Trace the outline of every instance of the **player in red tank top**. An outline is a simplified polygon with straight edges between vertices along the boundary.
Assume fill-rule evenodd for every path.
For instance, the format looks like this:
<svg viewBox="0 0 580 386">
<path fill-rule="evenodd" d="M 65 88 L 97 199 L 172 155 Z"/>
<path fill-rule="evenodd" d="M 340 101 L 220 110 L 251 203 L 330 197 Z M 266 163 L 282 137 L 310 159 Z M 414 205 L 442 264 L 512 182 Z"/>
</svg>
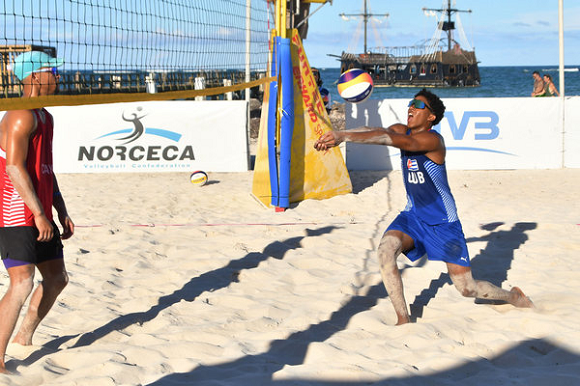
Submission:
<svg viewBox="0 0 580 386">
<path fill-rule="evenodd" d="M 65 269 L 61 239 L 68 239 L 74 232 L 74 225 L 69 216 L 52 169 L 52 148 L 53 118 L 44 108 L 31 110 L 14 110 L 6 112 L 0 123 L 0 191 L 2 195 L 2 206 L 0 210 L 0 254 L 10 278 L 10 284 L 6 293 L 0 301 L 0 373 L 9 373 L 4 362 L 5 351 L 16 324 L 22 306 L 33 290 L 36 267 L 42 275 L 42 282 L 32 295 L 28 310 L 12 342 L 23 345 L 31 345 L 34 332 L 68 282 L 68 276 Z M 58 76 L 55 69 L 64 62 L 39 51 L 32 51 L 21 54 L 14 61 L 13 72 L 23 85 L 23 98 L 30 98 L 55 94 L 58 89 Z M 56 209 L 63 232 L 61 237 L 58 226 L 52 221 L 52 206 Z"/>
<path fill-rule="evenodd" d="M 51 115 L 44 109 L 32 110 L 37 127 L 30 139 L 27 152 L 26 169 L 31 180 L 33 187 L 48 220 L 52 221 L 53 184 L 52 161 L 52 150 L 53 120 Z M 2 207 L 0 211 L 0 227 L 27 226 L 35 226 L 34 215 L 30 209 L 23 201 L 11 180 L 6 169 L 6 150 L 0 146 L 0 190 L 3 196 Z"/>
</svg>

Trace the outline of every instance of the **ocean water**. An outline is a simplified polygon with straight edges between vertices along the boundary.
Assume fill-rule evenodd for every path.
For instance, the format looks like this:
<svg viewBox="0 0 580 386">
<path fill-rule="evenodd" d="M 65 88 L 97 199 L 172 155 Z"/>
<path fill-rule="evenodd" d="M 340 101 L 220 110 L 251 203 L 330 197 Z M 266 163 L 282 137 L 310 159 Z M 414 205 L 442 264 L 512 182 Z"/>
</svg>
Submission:
<svg viewBox="0 0 580 386">
<path fill-rule="evenodd" d="M 532 72 L 538 70 L 541 75 L 550 74 L 556 86 L 560 91 L 559 71 L 558 66 L 538 66 L 532 67 L 526 66 L 484 67 L 480 66 L 481 86 L 471 88 L 430 88 L 430 90 L 443 98 L 477 98 L 500 97 L 530 97 L 533 86 Z M 405 99 L 410 98 L 422 88 L 410 87 L 375 87 L 370 99 Z M 340 75 L 340 68 L 320 68 L 323 84 L 330 92 L 333 102 L 343 102 L 337 91 L 336 84 Z M 566 71 L 564 75 L 566 96 L 580 96 L 580 66 L 566 66 Z"/>
</svg>

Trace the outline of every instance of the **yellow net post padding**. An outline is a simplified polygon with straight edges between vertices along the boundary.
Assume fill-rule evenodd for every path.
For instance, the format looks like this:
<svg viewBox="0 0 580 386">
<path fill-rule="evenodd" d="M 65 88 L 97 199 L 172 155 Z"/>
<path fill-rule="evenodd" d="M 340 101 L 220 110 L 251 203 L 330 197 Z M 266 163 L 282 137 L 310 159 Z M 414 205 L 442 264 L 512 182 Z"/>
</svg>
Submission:
<svg viewBox="0 0 580 386">
<path fill-rule="evenodd" d="M 332 148 L 322 152 L 316 151 L 313 146 L 315 141 L 325 132 L 332 130 L 332 126 L 313 75 L 301 40 L 296 29 L 290 31 L 293 74 L 294 100 L 294 125 L 292 138 L 289 197 L 289 201 L 293 203 L 308 199 L 325 199 L 338 195 L 352 192 L 352 186 L 342 153 L 338 147 Z M 271 173 L 268 156 L 269 152 L 268 129 L 268 110 L 278 106 L 271 106 L 267 103 L 270 87 L 266 86 L 262 111 L 252 190 L 253 196 L 264 205 L 270 208 L 273 195 L 270 183 Z"/>
</svg>

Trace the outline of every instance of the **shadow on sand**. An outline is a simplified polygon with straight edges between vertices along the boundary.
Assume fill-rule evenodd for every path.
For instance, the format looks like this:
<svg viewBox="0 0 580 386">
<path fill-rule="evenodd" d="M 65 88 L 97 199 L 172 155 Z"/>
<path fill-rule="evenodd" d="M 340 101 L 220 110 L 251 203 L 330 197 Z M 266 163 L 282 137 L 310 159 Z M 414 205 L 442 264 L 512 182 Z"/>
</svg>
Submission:
<svg viewBox="0 0 580 386">
<path fill-rule="evenodd" d="M 142 324 L 152 320 L 162 311 L 183 300 L 192 302 L 201 294 L 207 291 L 213 291 L 225 288 L 233 282 L 237 282 L 240 270 L 256 268 L 261 263 L 269 258 L 282 259 L 288 251 L 301 248 L 301 241 L 307 237 L 315 237 L 330 233 L 340 227 L 328 226 L 315 229 L 306 229 L 306 235 L 287 239 L 282 241 L 276 241 L 266 246 L 262 252 L 252 252 L 239 259 L 230 261 L 226 266 L 205 273 L 192 279 L 180 289 L 160 298 L 157 304 L 146 311 L 131 313 L 119 316 L 108 323 L 92 331 L 81 335 L 77 334 L 60 337 L 45 344 L 41 349 L 34 352 L 24 360 L 11 360 L 6 363 L 7 369 L 12 370 L 21 365 L 29 365 L 37 361 L 46 355 L 58 351 L 63 344 L 78 337 L 78 341 L 71 348 L 87 346 L 115 331 L 120 331 L 134 324 Z"/>
<path fill-rule="evenodd" d="M 273 341 L 270 351 L 260 355 L 243 357 L 238 360 L 220 365 L 206 367 L 200 366 L 190 372 L 170 374 L 148 385 L 153 386 L 188 385 L 228 385 L 245 386 L 264 385 L 287 386 L 361 386 L 365 385 L 382 386 L 427 385 L 431 386 L 456 385 L 497 385 L 499 380 L 514 380 L 514 385 L 571 385 L 577 382 L 580 369 L 580 356 L 543 339 L 534 339 L 522 342 L 494 357 L 478 359 L 447 370 L 428 375 L 418 375 L 406 377 L 393 377 L 386 379 L 370 381 L 319 380 L 309 379 L 274 380 L 272 375 L 286 365 L 299 364 L 308 342 L 302 345 L 296 340 L 308 337 L 301 332 L 293 335 L 284 342 Z M 277 363 L 281 358 L 286 358 L 285 363 Z M 311 332 L 316 333 L 317 326 Z M 319 341 L 318 337 L 313 341 Z"/>
<path fill-rule="evenodd" d="M 486 249 L 481 250 L 479 254 L 471 258 L 471 264 L 473 273 L 473 277 L 477 280 L 486 280 L 501 288 L 503 282 L 507 279 L 507 275 L 514 257 L 514 252 L 527 241 L 528 237 L 525 232 L 537 228 L 537 223 L 517 223 L 509 230 L 492 232 L 504 223 L 496 222 L 482 225 L 480 228 L 491 232 L 489 234 L 479 238 L 466 238 L 467 243 L 479 241 L 487 241 Z M 410 305 L 411 319 L 415 321 L 423 316 L 423 309 L 442 287 L 446 284 L 453 285 L 448 273 L 441 273 L 437 279 L 431 281 L 430 285 L 418 295 Z M 479 304 L 504 304 L 502 302 L 480 299 L 474 301 Z"/>
<path fill-rule="evenodd" d="M 520 374 L 521 379 L 531 379 L 530 371 L 541 372 L 537 368 L 559 366 L 558 370 L 567 368 L 561 375 L 565 380 L 568 374 L 575 374 L 580 368 L 580 356 L 540 339 L 523 342 L 495 358 L 478 360 L 437 374 L 404 378 L 392 378 L 371 382 L 322 381 L 303 379 L 277 381 L 273 380 L 273 374 L 286 366 L 294 366 L 302 364 L 310 344 L 324 341 L 345 328 L 352 317 L 375 306 L 380 298 L 388 296 L 381 282 L 371 288 L 366 296 L 354 296 L 326 320 L 312 325 L 308 329 L 294 333 L 284 340 L 273 341 L 268 351 L 257 355 L 248 355 L 234 361 L 214 366 L 200 366 L 187 373 L 176 373 L 168 375 L 149 385 L 154 386 L 200 384 L 204 382 L 215 384 L 248 385 L 398 385 L 410 384 L 441 385 L 472 379 L 483 384 L 494 384 L 493 380 L 498 371 L 505 371 L 504 377 L 508 378 L 508 374 Z M 529 238 L 524 232 L 537 228 L 537 223 L 517 223 L 508 231 L 491 232 L 482 238 L 466 240 L 470 242 L 484 240 L 488 241 L 488 246 L 472 259 L 477 261 L 477 266 L 491 266 L 486 274 L 496 278 L 495 284 L 500 285 L 505 280 L 516 250 Z M 443 273 L 436 279 L 431 281 L 429 287 L 416 297 L 411 305 L 412 317 L 414 321 L 421 318 L 423 309 L 442 287 L 451 282 L 448 274 Z M 492 231 L 504 223 L 483 224 L 482 229 Z M 498 256 L 493 254 L 498 248 L 494 243 L 502 244 L 503 255 Z M 552 370 L 544 370 L 540 374 L 551 374 Z M 570 376 L 570 382 L 577 380 L 577 376 Z"/>
<path fill-rule="evenodd" d="M 273 341 L 266 352 L 255 355 L 247 355 L 234 361 L 212 366 L 199 366 L 189 372 L 169 374 L 149 385 L 201 385 L 205 384 L 256 385 L 402 385 L 410 384 L 447 385 L 462 382 L 469 384 L 493 384 L 496 377 L 519 379 L 524 384 L 574 384 L 580 371 L 580 356 L 542 339 L 536 339 L 522 342 L 494 358 L 483 358 L 451 369 L 427 376 L 414 376 L 403 378 L 391 378 L 375 381 L 348 382 L 339 380 L 325 381 L 311 379 L 273 380 L 274 373 L 287 366 L 295 366 L 303 364 L 309 346 L 313 343 L 326 341 L 336 333 L 344 330 L 353 316 L 371 309 L 379 300 L 387 295 L 381 282 L 370 288 L 365 296 L 354 296 L 326 320 L 294 333 L 286 339 Z M 234 281 L 239 270 L 256 268 L 262 261 L 271 258 L 282 259 L 287 252 L 301 247 L 301 240 L 305 237 L 318 236 L 332 232 L 336 227 L 326 227 L 314 230 L 307 230 L 307 236 L 293 238 L 270 244 L 260 253 L 251 253 L 219 269 L 205 273 L 193 279 L 178 291 L 160 298 L 158 304 L 147 311 L 124 315 L 91 332 L 83 334 L 73 347 L 80 347 L 90 345 L 112 332 L 122 330 L 130 325 L 150 321 L 161 311 L 182 300 L 193 301 L 203 292 L 224 288 Z M 491 233 L 483 237 L 467 239 L 468 242 L 487 241 L 487 246 L 472 261 L 476 278 L 484 278 L 499 286 L 505 280 L 516 250 L 528 239 L 526 232 L 537 228 L 537 223 L 517 223 L 509 230 L 493 231 L 504 223 L 491 223 L 481 227 Z M 421 318 L 423 310 L 445 284 L 451 284 L 448 274 L 443 273 L 436 279 L 432 280 L 429 286 L 418 295 L 410 305 L 413 321 Z M 58 338 L 46 344 L 43 348 L 19 363 L 13 363 L 8 367 L 15 367 L 21 364 L 28 365 L 55 351 L 65 342 L 79 335 Z M 481 270 L 481 277 L 476 276 Z"/>
</svg>

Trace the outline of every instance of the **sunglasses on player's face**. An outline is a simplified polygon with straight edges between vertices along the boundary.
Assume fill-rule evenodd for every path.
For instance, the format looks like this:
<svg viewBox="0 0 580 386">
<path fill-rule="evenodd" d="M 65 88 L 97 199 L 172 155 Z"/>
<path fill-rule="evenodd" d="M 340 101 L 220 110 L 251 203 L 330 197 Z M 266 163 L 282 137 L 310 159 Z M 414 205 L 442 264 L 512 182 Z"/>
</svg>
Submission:
<svg viewBox="0 0 580 386">
<path fill-rule="evenodd" d="M 417 99 L 414 99 L 409 102 L 408 107 L 410 107 L 412 106 L 418 109 L 425 109 L 425 108 L 429 109 L 429 111 L 433 112 L 433 111 L 426 103 L 422 101 Z"/>
<path fill-rule="evenodd" d="M 36 71 L 34 72 L 51 72 L 54 76 L 58 78 L 59 76 L 58 71 L 56 67 L 51 67 L 53 68 L 43 68 Z"/>
</svg>

